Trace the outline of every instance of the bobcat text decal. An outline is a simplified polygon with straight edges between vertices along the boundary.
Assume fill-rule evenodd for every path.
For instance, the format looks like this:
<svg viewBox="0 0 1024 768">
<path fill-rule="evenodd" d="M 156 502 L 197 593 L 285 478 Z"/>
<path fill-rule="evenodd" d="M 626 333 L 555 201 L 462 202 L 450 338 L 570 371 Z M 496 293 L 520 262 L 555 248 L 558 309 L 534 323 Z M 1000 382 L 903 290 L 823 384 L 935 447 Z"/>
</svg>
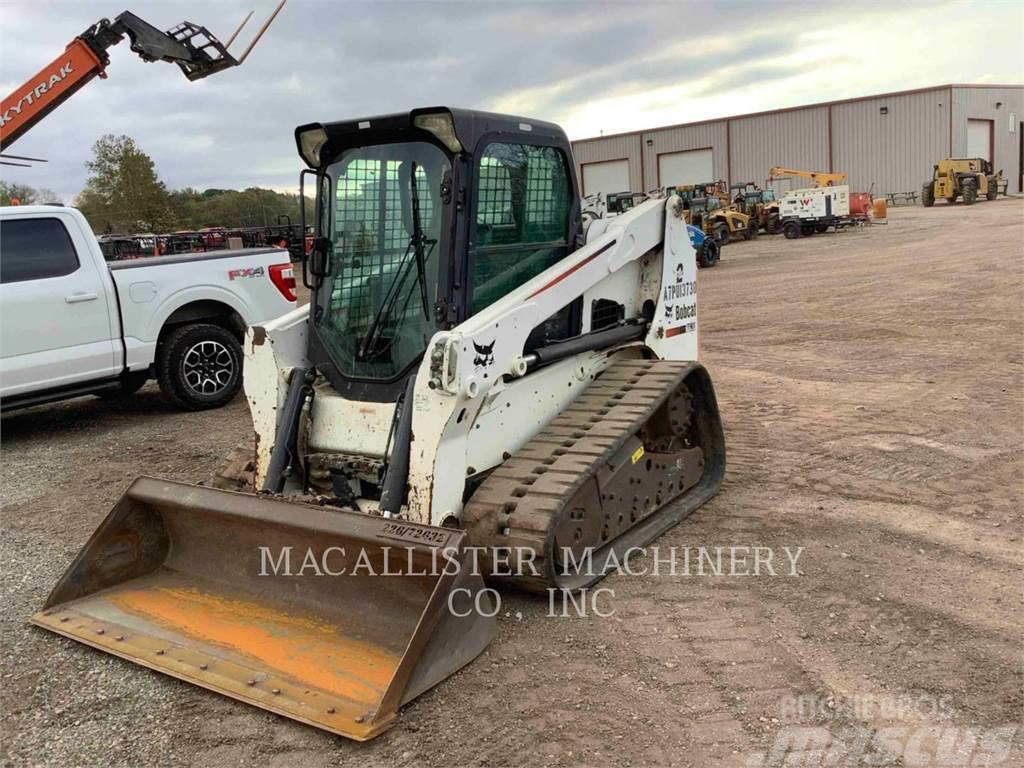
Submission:
<svg viewBox="0 0 1024 768">
<path fill-rule="evenodd" d="M 687 280 L 685 264 L 681 262 L 676 265 L 674 272 L 675 282 L 664 286 L 663 295 L 666 329 L 664 335 L 668 338 L 696 330 L 696 303 L 697 283 L 696 279 Z"/>
</svg>

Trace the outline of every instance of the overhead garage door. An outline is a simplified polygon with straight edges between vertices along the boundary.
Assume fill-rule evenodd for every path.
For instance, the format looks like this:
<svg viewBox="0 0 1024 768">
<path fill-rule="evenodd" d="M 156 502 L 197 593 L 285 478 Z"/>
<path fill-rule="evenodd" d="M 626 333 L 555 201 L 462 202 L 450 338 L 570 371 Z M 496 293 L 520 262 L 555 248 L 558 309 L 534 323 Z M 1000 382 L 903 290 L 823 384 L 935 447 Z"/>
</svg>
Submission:
<svg viewBox="0 0 1024 768">
<path fill-rule="evenodd" d="M 713 151 L 709 148 L 662 154 L 658 156 L 659 187 L 663 188 L 669 186 L 684 185 L 714 181 L 713 160 Z"/>
<path fill-rule="evenodd" d="M 611 161 L 583 164 L 582 169 L 583 180 L 582 193 L 586 196 L 599 193 L 605 195 L 618 192 L 631 191 L 629 177 L 629 160 L 624 159 Z"/>
<path fill-rule="evenodd" d="M 972 158 L 979 157 L 991 162 L 991 127 L 992 121 L 980 119 L 968 119 L 968 128 L 967 157 Z"/>
</svg>

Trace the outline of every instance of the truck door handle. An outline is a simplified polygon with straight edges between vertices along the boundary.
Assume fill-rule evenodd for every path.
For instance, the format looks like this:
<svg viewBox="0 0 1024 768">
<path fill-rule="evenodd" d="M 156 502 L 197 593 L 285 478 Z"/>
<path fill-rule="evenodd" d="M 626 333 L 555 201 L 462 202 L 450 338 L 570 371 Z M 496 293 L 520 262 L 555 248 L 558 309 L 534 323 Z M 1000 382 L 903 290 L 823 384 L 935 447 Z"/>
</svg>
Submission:
<svg viewBox="0 0 1024 768">
<path fill-rule="evenodd" d="M 98 299 L 98 294 L 94 292 L 79 292 L 66 296 L 65 299 L 66 303 L 70 304 L 91 301 Z"/>
</svg>

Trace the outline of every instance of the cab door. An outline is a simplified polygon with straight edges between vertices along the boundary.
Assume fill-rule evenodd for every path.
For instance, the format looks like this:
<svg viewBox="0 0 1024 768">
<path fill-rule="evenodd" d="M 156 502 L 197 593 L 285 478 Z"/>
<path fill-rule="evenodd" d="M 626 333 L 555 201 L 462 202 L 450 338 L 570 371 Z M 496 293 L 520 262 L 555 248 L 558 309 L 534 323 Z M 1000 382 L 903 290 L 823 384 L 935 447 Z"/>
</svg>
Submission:
<svg viewBox="0 0 1024 768">
<path fill-rule="evenodd" d="M 20 218 L 7 217 L 0 221 L 0 396 L 7 397 L 22 393 L 51 389 L 116 376 L 117 306 L 109 306 L 111 298 L 108 284 L 75 221 L 69 217 L 50 214 L 30 215 Z"/>
<path fill-rule="evenodd" d="M 564 258 L 571 252 L 575 238 L 573 216 L 576 200 L 575 188 L 567 159 L 559 147 L 484 139 L 477 155 L 476 183 L 471 218 L 469 261 L 469 295 L 467 316 L 473 315 L 502 298 Z M 576 335 L 581 331 L 582 301 L 580 297 L 549 318 L 544 319 L 528 340 L 525 351 Z"/>
</svg>

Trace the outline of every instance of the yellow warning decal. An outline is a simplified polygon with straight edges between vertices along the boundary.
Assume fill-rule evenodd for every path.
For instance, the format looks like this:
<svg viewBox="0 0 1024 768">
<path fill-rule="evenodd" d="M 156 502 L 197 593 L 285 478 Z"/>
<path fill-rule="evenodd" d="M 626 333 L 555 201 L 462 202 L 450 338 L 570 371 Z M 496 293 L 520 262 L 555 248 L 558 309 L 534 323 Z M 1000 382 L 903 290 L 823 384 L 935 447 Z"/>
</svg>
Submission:
<svg viewBox="0 0 1024 768">
<path fill-rule="evenodd" d="M 632 464 L 636 464 L 645 454 L 644 446 L 639 446 L 632 454 L 631 459 Z"/>
</svg>

